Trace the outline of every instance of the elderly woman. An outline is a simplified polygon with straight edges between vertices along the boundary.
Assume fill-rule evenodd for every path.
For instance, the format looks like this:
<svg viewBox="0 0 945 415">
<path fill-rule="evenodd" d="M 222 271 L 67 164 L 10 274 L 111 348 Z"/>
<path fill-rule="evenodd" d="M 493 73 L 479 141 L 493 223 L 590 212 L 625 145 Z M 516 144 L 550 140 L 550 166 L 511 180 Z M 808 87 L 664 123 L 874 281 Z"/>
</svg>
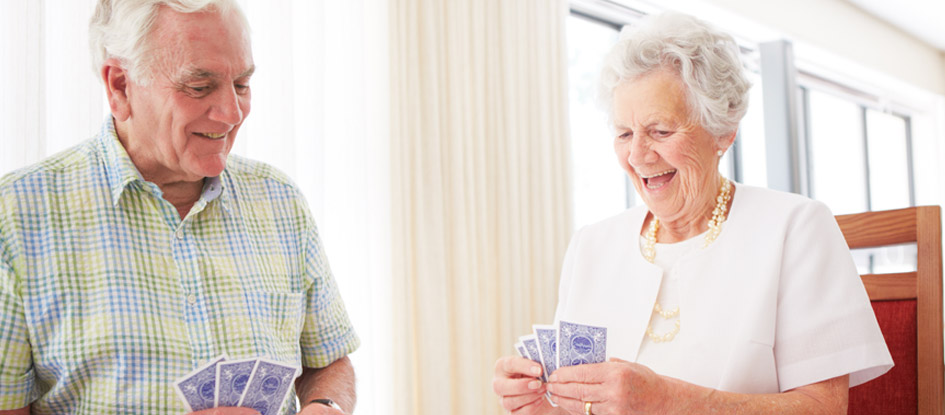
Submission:
<svg viewBox="0 0 945 415">
<path fill-rule="evenodd" d="M 848 388 L 877 377 L 892 367 L 892 361 L 849 252 L 831 213 L 823 204 L 797 195 L 737 184 L 719 175 L 719 160 L 735 139 L 738 123 L 746 111 L 749 82 L 743 74 L 733 39 L 696 19 L 678 14 L 665 14 L 646 21 L 615 45 L 602 72 L 602 86 L 615 128 L 614 149 L 619 165 L 627 172 L 644 204 L 576 232 L 563 262 L 556 319 L 607 327 L 608 362 L 559 368 L 549 376 L 547 385 L 536 379 L 542 366 L 522 357 L 499 358 L 493 385 L 503 407 L 514 414 L 672 414 L 715 413 L 846 414 Z M 546 390 L 556 406 L 545 399 Z"/>
</svg>

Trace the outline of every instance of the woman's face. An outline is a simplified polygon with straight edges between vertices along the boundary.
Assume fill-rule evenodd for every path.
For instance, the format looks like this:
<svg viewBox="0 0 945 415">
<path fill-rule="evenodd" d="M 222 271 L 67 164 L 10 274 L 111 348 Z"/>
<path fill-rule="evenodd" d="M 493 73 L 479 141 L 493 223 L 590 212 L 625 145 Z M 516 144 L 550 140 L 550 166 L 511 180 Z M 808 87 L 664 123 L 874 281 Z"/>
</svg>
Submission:
<svg viewBox="0 0 945 415">
<path fill-rule="evenodd" d="M 675 73 L 668 71 L 656 71 L 633 80 L 623 82 L 615 90 L 613 98 L 615 133 L 614 148 L 619 164 L 628 174 L 638 193 L 651 211 L 664 222 L 696 219 L 709 216 L 719 187 L 718 161 L 717 151 L 726 149 L 731 140 L 713 138 L 690 114 L 684 85 Z"/>
</svg>

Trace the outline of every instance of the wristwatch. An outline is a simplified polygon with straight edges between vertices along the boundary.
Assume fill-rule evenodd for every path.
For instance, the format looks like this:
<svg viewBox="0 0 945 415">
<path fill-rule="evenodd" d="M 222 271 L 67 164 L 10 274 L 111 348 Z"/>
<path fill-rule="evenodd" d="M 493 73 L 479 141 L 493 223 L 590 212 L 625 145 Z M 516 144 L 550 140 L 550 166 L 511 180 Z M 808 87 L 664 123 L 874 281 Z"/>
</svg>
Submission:
<svg viewBox="0 0 945 415">
<path fill-rule="evenodd" d="M 309 402 L 309 404 L 316 403 L 331 407 L 331 408 L 344 412 L 342 408 L 336 403 L 332 400 L 327 398 L 317 398 Z"/>
</svg>

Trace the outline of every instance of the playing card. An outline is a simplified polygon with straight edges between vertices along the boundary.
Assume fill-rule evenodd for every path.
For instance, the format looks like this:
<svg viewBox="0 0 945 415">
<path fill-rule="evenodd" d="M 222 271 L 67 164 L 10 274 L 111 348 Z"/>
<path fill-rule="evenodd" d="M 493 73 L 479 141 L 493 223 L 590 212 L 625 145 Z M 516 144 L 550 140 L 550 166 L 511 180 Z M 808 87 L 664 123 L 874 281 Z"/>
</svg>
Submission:
<svg viewBox="0 0 945 415">
<path fill-rule="evenodd" d="M 557 369 L 557 328 L 552 325 L 533 325 L 533 331 L 536 338 L 545 375 L 549 376 Z"/>
<path fill-rule="evenodd" d="M 546 378 L 550 376 L 557 368 L 557 328 L 552 325 L 533 325 L 533 331 L 536 338 L 540 354 L 544 372 Z M 546 397 L 551 405 L 555 407 L 559 406 L 552 401 L 550 392 L 546 392 Z"/>
<path fill-rule="evenodd" d="M 558 338 L 557 342 L 558 352 L 557 367 L 562 367 L 593 363 L 600 363 L 606 361 L 607 328 L 574 323 L 563 321 L 558 321 Z"/>
<path fill-rule="evenodd" d="M 526 350 L 528 358 L 540 364 L 544 367 L 544 364 L 542 364 L 540 352 L 538 346 L 537 340 L 535 335 L 526 335 L 520 337 L 520 341 Z M 544 382 L 546 381 L 546 374 L 543 372 L 539 378 Z"/>
<path fill-rule="evenodd" d="M 260 359 L 250 377 L 238 406 L 252 408 L 264 415 L 276 415 L 283 404 L 289 391 L 294 385 L 294 380 L 301 371 L 300 367 L 285 364 L 264 359 Z"/>
<path fill-rule="evenodd" d="M 209 362 L 199 367 L 187 375 L 175 382 L 176 390 L 189 412 L 197 411 L 214 407 L 216 390 L 215 382 L 216 378 L 216 365 L 226 360 L 226 356 L 222 355 L 213 359 Z"/>
<path fill-rule="evenodd" d="M 521 342 L 516 342 L 515 347 L 516 351 L 518 352 L 520 356 L 526 358 L 530 358 L 525 347 Z"/>
<path fill-rule="evenodd" d="M 221 362 L 216 366 L 216 396 L 215 407 L 234 407 L 238 405 L 250 377 L 258 361 L 255 357 L 249 359 L 245 359 Z"/>
</svg>

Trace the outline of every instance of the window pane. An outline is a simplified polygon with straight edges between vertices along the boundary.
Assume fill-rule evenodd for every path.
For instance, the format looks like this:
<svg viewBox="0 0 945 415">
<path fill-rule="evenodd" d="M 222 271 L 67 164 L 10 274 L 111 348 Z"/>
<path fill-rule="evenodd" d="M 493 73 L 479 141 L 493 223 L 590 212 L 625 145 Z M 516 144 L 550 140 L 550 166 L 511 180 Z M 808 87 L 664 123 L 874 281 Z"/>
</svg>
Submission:
<svg viewBox="0 0 945 415">
<path fill-rule="evenodd" d="M 851 250 L 855 263 L 860 274 L 878 274 L 908 272 L 913 272 L 917 270 L 917 247 L 915 243 L 910 243 L 893 246 L 878 248 L 864 248 Z"/>
<path fill-rule="evenodd" d="M 739 126 L 739 148 L 741 152 L 741 159 L 742 183 L 767 188 L 766 153 L 764 125 L 762 84 L 760 75 L 750 71 L 748 75 L 752 82 L 752 86 L 749 92 L 749 107 Z"/>
<path fill-rule="evenodd" d="M 569 54 L 569 102 L 574 202 L 574 225 L 578 227 L 595 222 L 618 213 L 626 208 L 628 196 L 625 175 L 616 162 L 612 144 L 612 133 L 607 116 L 598 105 L 597 86 L 603 58 L 618 38 L 618 31 L 608 26 L 573 15 L 568 18 L 567 31 Z"/>
<path fill-rule="evenodd" d="M 809 137 L 811 193 L 813 198 L 825 202 L 835 214 L 861 212 L 867 209 L 865 159 L 862 127 L 861 108 L 856 104 L 812 89 L 809 93 Z"/>
<path fill-rule="evenodd" d="M 905 119 L 901 117 L 872 110 L 866 112 L 868 149 L 870 173 L 870 197 L 872 210 L 883 210 L 901 208 L 910 206 L 910 188 Z"/>
</svg>

